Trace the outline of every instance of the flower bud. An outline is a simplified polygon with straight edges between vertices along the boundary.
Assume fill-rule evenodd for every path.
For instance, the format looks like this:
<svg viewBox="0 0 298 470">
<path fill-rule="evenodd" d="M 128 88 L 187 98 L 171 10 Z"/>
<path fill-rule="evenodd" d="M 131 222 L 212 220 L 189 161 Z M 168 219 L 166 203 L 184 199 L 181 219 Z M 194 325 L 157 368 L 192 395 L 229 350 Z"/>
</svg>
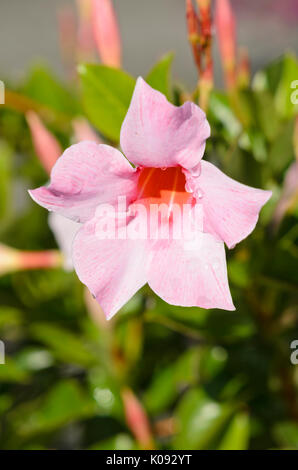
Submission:
<svg viewBox="0 0 298 470">
<path fill-rule="evenodd" d="M 49 174 L 53 166 L 62 153 L 62 149 L 59 142 L 51 132 L 46 128 L 41 120 L 37 114 L 33 111 L 29 111 L 26 113 L 26 117 L 31 133 L 34 147 L 37 155 L 45 169 Z"/>
<path fill-rule="evenodd" d="M 218 37 L 220 54 L 225 78 L 226 85 L 228 89 L 234 89 L 236 82 L 236 30 L 234 14 L 229 0 L 216 0 L 215 19 L 215 24 Z"/>
<path fill-rule="evenodd" d="M 0 275 L 4 275 L 11 272 L 26 270 L 56 268 L 62 266 L 62 254 L 57 250 L 33 251 L 23 251 L 15 249 L 3 244 L 0 244 Z"/>
<path fill-rule="evenodd" d="M 95 42 L 97 46 L 98 52 L 102 62 L 106 65 L 118 68 L 121 67 L 121 40 L 116 16 L 113 5 L 112 0 L 92 0 L 93 33 Z"/>
<path fill-rule="evenodd" d="M 144 409 L 139 401 L 132 391 L 128 388 L 124 388 L 122 391 L 122 396 L 124 407 L 124 409 L 127 425 L 143 449 L 150 449 L 154 448 L 153 440 L 148 419 Z"/>
</svg>

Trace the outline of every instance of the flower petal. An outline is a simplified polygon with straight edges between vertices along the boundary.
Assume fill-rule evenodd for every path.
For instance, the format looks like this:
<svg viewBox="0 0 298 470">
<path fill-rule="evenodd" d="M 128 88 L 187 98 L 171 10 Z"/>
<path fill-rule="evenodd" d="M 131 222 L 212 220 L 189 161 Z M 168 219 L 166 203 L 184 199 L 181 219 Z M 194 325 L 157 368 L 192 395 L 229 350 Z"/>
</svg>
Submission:
<svg viewBox="0 0 298 470">
<path fill-rule="evenodd" d="M 204 308 L 219 308 L 229 310 L 235 310 L 231 297 L 228 284 L 224 244 L 211 235 L 199 232 L 194 240 L 169 240 L 159 241 L 157 245 L 156 251 L 152 259 L 152 266 L 149 273 L 149 285 L 160 297 L 170 304 L 184 306 L 196 306 Z"/>
<path fill-rule="evenodd" d="M 120 140 L 122 150 L 128 159 L 136 165 L 148 167 L 171 167 L 179 165 L 190 170 L 198 164 L 204 153 L 206 140 L 210 135 L 210 128 L 204 112 L 192 102 L 186 102 L 182 107 L 177 107 L 168 102 L 164 95 L 153 89 L 140 77 L 137 82 L 128 112 L 122 125 Z"/>
<path fill-rule="evenodd" d="M 215 235 L 225 242 L 229 248 L 233 247 L 239 242 L 245 238 L 252 232 L 256 225 L 261 208 L 268 200 L 271 196 L 271 191 L 266 191 L 250 187 L 240 183 L 230 178 L 209 162 L 201 161 L 201 174 L 197 179 L 202 198 L 201 199 L 204 209 L 204 231 Z"/>
<path fill-rule="evenodd" d="M 63 254 L 64 260 L 64 268 L 67 272 L 73 270 L 73 266 L 71 253 L 72 249 L 72 243 L 75 236 L 82 225 L 71 220 L 56 213 L 53 212 L 49 214 L 48 221 L 49 226 L 53 233 L 56 241 L 60 249 Z"/>
<path fill-rule="evenodd" d="M 113 226 L 113 220 L 93 218 L 80 229 L 74 240 L 73 247 L 73 261 L 76 272 L 79 278 L 89 289 L 100 305 L 109 320 L 147 281 L 147 266 L 150 260 L 147 240 L 141 239 L 125 239 L 113 238 L 112 228 Z M 106 222 L 107 228 L 106 234 L 108 238 L 104 239 L 99 236 L 100 232 L 98 224 L 102 227 Z M 137 216 L 131 223 L 139 223 Z"/>
<path fill-rule="evenodd" d="M 137 187 L 137 172 L 119 151 L 107 145 L 98 145 L 94 142 L 85 141 L 70 147 L 58 160 L 51 173 L 51 181 L 49 186 L 29 191 L 30 195 L 37 203 L 46 208 L 78 222 L 85 222 L 93 216 L 98 205 L 103 203 L 116 204 L 118 196 L 127 196 L 127 204 L 134 198 Z"/>
</svg>

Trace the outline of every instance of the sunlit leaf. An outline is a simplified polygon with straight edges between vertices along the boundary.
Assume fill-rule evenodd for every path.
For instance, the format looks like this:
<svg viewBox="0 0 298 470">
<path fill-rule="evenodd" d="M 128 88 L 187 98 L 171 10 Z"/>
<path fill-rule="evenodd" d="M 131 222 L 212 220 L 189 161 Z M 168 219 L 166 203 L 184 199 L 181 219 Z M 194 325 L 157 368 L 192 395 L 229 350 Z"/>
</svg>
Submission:
<svg viewBox="0 0 298 470">
<path fill-rule="evenodd" d="M 171 97 L 171 68 L 174 56 L 172 53 L 169 53 L 164 56 L 150 71 L 146 78 L 146 82 L 153 88 L 159 91 L 165 95 L 170 101 Z"/>
<path fill-rule="evenodd" d="M 275 103 L 278 110 L 282 117 L 289 118 L 298 113 L 297 94 L 297 90 L 295 94 L 295 89 L 297 89 L 297 82 L 296 87 L 294 82 L 298 80 L 298 62 L 295 56 L 291 54 L 286 54 L 283 60 L 283 65 L 282 72 L 275 98 Z"/>
<path fill-rule="evenodd" d="M 97 129 L 106 137 L 116 142 L 119 142 L 121 125 L 127 112 L 135 85 L 135 79 L 124 71 L 102 65 L 95 65 L 81 64 L 79 67 L 79 72 L 82 84 L 82 99 L 87 116 Z"/>
<path fill-rule="evenodd" d="M 35 435 L 40 433 L 52 431 L 75 420 L 91 416 L 95 410 L 95 404 L 93 400 L 86 395 L 76 382 L 69 380 L 65 380 L 56 385 L 43 399 L 38 399 L 14 410 L 14 424 L 17 434 L 26 437 Z"/>
<path fill-rule="evenodd" d="M 177 423 L 179 431 L 174 441 L 174 449 L 205 449 L 212 448 L 214 440 L 219 436 L 230 417 L 232 410 L 231 406 L 218 403 L 212 400 L 200 389 L 193 389 L 186 393 L 179 405 L 176 416 L 178 423 Z"/>
<path fill-rule="evenodd" d="M 249 418 L 247 413 L 237 413 L 233 418 L 219 446 L 219 450 L 246 450 L 248 447 L 250 430 L 249 432 Z"/>
<path fill-rule="evenodd" d="M 88 366 L 97 362 L 97 359 L 95 355 L 84 343 L 83 339 L 68 331 L 56 325 L 45 323 L 34 323 L 30 329 L 31 333 L 35 339 L 48 346 L 56 357 L 63 361 L 84 366 Z"/>
<path fill-rule="evenodd" d="M 33 100 L 54 110 L 61 113 L 66 114 L 71 116 L 78 113 L 79 109 L 78 103 L 73 95 L 66 86 L 64 86 L 46 67 L 40 66 L 33 69 L 24 89 L 24 93 Z"/>
</svg>

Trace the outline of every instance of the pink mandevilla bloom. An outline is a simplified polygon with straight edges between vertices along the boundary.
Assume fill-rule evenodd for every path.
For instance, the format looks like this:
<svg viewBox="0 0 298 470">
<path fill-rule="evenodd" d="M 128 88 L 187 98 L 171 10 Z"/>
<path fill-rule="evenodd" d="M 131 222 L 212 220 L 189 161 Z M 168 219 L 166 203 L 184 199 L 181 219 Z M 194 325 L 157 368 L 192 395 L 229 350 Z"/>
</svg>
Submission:
<svg viewBox="0 0 298 470">
<path fill-rule="evenodd" d="M 179 108 L 168 102 L 165 96 L 150 87 L 143 79 L 138 78 L 130 106 L 121 128 L 120 143 L 126 158 L 116 149 L 110 146 L 87 141 L 71 146 L 58 160 L 52 171 L 50 185 L 30 191 L 32 198 L 44 207 L 82 224 L 73 242 L 72 255 L 75 269 L 80 279 L 94 295 L 109 319 L 146 283 L 164 300 L 175 305 L 234 310 L 228 284 L 224 242 L 231 248 L 251 233 L 257 222 L 260 209 L 271 196 L 271 192 L 248 187 L 229 178 L 212 164 L 202 159 L 206 140 L 210 135 L 210 128 L 204 113 L 195 103 L 187 102 Z M 191 244 L 184 237 L 164 239 L 146 238 L 142 239 L 112 238 L 101 239 L 97 235 L 96 227 L 99 222 L 97 208 L 104 203 L 116 205 L 119 196 L 125 196 L 128 208 L 137 203 L 147 207 L 152 201 L 169 206 L 187 204 L 194 208 L 201 204 L 203 215 L 203 229 Z M 125 220 L 127 226 L 141 225 L 147 223 L 142 211 Z M 172 216 L 170 209 L 167 217 Z"/>
</svg>

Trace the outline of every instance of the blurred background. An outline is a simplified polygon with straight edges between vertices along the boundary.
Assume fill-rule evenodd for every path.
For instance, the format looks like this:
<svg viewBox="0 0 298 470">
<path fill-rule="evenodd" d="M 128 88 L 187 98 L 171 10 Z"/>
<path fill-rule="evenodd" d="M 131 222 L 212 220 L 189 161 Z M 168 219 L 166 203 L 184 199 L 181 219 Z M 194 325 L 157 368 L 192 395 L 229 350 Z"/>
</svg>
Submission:
<svg viewBox="0 0 298 470">
<path fill-rule="evenodd" d="M 5 348 L 5 364 L 0 364 L 0 449 L 265 449 L 269 448 L 298 449 L 298 328 L 298 143 L 297 96 L 293 82 L 298 79 L 297 46 L 298 6 L 296 0 L 240 0 L 228 2 L 212 2 L 213 14 L 219 20 L 212 23 L 214 84 L 208 75 L 207 94 L 197 70 L 189 43 L 184 0 L 114 0 L 115 15 L 119 25 L 123 60 L 118 55 L 118 36 L 102 37 L 99 32 L 104 29 L 101 6 L 92 17 L 89 0 L 1 0 L 0 33 L 0 79 L 6 84 L 5 103 L 0 105 L 0 339 Z M 118 101 L 126 111 L 137 75 L 142 75 L 153 87 L 162 91 L 177 105 L 190 98 L 204 106 L 212 129 L 205 156 L 232 177 L 246 184 L 273 191 L 273 196 L 262 212 L 255 232 L 227 254 L 230 285 L 236 312 L 175 307 L 166 304 L 145 287 L 108 323 L 98 306 L 73 272 L 69 252 L 73 231 L 52 218 L 29 198 L 27 190 L 46 183 L 52 166 L 62 151 L 72 143 L 88 138 L 118 146 L 120 125 L 125 115 L 110 104 Z M 228 58 L 219 46 L 226 41 L 233 43 Z M 108 15 L 105 20 L 113 32 L 115 18 Z M 214 10 L 215 4 L 232 6 L 232 10 Z M 227 61 L 232 59 L 232 79 L 227 73 Z M 225 28 L 220 31 L 220 19 L 225 17 Z M 237 40 L 232 32 L 236 26 Z"/>
<path fill-rule="evenodd" d="M 135 75 L 145 75 L 160 56 L 168 51 L 175 51 L 174 76 L 194 86 L 196 78 L 195 70 L 191 61 L 191 54 L 187 39 L 185 17 L 185 0 L 114 0 L 119 22 L 123 43 L 124 69 Z M 1 73 L 13 78 L 23 77 L 29 65 L 39 60 L 46 62 L 63 77 L 64 71 L 60 60 L 57 10 L 67 5 L 74 5 L 75 0 L 25 0 L 1 0 L 0 32 L 1 50 Z M 239 44 L 248 47 L 254 71 L 287 50 L 298 50 L 297 25 L 298 15 L 296 0 L 285 0 L 281 2 L 277 0 L 233 0 L 232 5 L 237 16 Z M 220 81 L 220 69 L 218 59 L 215 64 L 216 74 Z"/>
</svg>

